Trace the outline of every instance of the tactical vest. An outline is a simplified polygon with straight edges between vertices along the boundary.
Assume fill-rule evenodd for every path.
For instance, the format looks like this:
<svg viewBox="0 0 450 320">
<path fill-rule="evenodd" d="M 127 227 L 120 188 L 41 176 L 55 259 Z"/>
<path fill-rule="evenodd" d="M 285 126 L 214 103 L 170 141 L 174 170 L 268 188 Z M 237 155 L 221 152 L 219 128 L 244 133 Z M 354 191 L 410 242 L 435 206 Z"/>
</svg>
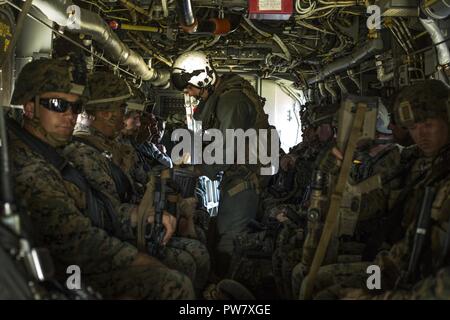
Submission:
<svg viewBox="0 0 450 320">
<path fill-rule="evenodd" d="M 113 162 L 112 156 L 107 156 L 106 153 L 107 151 L 100 149 L 96 144 L 91 141 L 86 137 L 74 136 L 73 140 L 89 146 L 93 148 L 98 151 L 107 158 L 109 167 L 111 174 L 111 178 L 113 179 L 117 192 L 122 203 L 128 203 L 132 200 L 132 196 L 134 192 L 132 185 L 128 177 L 118 165 Z"/>
<path fill-rule="evenodd" d="M 17 122 L 11 119 L 7 119 L 7 126 L 10 131 L 33 151 L 38 154 L 43 158 L 51 165 L 59 171 L 64 180 L 73 184 L 81 191 L 85 194 L 86 202 L 86 209 L 82 211 L 84 215 L 89 218 L 94 226 L 104 230 L 111 235 L 124 240 L 124 231 L 120 222 L 117 218 L 117 214 L 109 199 L 100 191 L 92 187 L 84 176 L 62 156 L 58 153 L 56 149 L 22 129 Z"/>
<path fill-rule="evenodd" d="M 256 117 L 254 124 L 250 127 L 257 129 L 267 129 L 274 128 L 269 125 L 268 116 L 264 111 L 264 100 L 257 93 L 252 85 L 245 79 L 235 74 L 227 73 L 221 77 L 219 86 L 214 91 L 210 98 L 214 104 L 213 110 L 206 122 L 202 124 L 204 129 L 217 128 L 220 126 L 220 120 L 217 118 L 216 109 L 221 96 L 226 93 L 232 91 L 236 91 L 244 93 L 246 97 L 250 100 L 255 109 Z"/>
</svg>

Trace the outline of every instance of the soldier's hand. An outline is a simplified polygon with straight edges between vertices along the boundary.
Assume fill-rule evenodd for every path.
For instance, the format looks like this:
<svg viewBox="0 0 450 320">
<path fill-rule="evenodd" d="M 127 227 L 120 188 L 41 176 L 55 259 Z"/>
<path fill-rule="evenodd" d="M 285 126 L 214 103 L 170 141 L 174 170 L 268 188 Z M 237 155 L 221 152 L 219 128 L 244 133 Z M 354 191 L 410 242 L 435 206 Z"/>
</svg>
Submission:
<svg viewBox="0 0 450 320">
<path fill-rule="evenodd" d="M 166 245 L 173 235 L 175 233 L 177 220 L 174 216 L 165 211 L 164 211 L 162 219 L 162 223 L 165 229 L 165 234 L 162 243 L 162 245 Z M 152 215 L 147 220 L 150 225 L 154 222 L 154 216 Z"/>
<path fill-rule="evenodd" d="M 177 221 L 175 217 L 172 215 L 166 212 L 164 212 L 163 216 L 163 220 L 162 222 L 166 230 L 163 241 L 163 245 L 166 245 L 167 243 L 171 238 L 175 232 L 176 230 L 176 225 Z"/>
<path fill-rule="evenodd" d="M 282 223 L 290 220 L 289 219 L 287 216 L 287 213 L 285 208 L 282 208 L 276 211 L 274 217 L 275 215 L 276 220 Z"/>
</svg>

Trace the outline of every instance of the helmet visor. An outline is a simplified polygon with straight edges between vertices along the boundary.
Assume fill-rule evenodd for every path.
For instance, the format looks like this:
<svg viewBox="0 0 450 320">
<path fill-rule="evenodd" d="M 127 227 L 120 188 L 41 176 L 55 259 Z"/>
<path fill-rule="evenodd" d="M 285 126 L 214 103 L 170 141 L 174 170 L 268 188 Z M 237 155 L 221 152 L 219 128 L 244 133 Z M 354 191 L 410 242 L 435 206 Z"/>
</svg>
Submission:
<svg viewBox="0 0 450 320">
<path fill-rule="evenodd" d="M 182 91 L 188 86 L 190 77 L 185 73 L 172 73 L 171 79 L 173 85 L 177 90 Z"/>
</svg>

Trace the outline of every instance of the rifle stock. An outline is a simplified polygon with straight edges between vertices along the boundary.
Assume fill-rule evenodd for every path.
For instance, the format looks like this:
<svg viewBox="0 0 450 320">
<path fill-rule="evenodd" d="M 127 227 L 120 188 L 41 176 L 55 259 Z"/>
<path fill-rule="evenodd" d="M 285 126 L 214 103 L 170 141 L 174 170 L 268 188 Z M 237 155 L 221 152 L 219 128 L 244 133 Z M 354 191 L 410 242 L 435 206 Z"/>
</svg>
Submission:
<svg viewBox="0 0 450 320">
<path fill-rule="evenodd" d="M 170 177 L 170 169 L 166 169 L 161 171 L 159 184 L 156 184 L 156 190 L 154 200 L 155 213 L 155 217 L 154 222 L 146 236 L 147 241 L 147 250 L 151 256 L 157 256 L 160 252 L 161 245 L 165 235 L 165 228 L 163 224 L 163 215 L 167 205 L 167 181 Z"/>
<path fill-rule="evenodd" d="M 154 208 L 153 208 L 156 178 L 154 175 L 150 175 L 149 183 L 148 181 L 147 185 L 146 190 L 140 204 L 138 208 L 137 239 L 137 246 L 139 251 L 143 252 L 147 251 L 145 235 L 146 227 L 148 223 L 148 217 L 153 213 L 154 215 Z"/>
</svg>

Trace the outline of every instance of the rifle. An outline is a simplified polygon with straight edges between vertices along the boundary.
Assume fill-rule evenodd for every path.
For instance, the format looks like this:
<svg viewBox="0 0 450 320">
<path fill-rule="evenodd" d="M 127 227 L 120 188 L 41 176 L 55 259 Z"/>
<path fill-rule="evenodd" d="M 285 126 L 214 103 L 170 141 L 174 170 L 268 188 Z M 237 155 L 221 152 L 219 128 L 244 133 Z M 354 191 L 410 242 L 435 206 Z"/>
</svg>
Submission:
<svg viewBox="0 0 450 320">
<path fill-rule="evenodd" d="M 344 189 L 349 176 L 353 157 L 358 141 L 362 138 L 374 139 L 375 135 L 376 119 L 376 107 L 373 109 L 373 101 L 377 107 L 378 100 L 366 97 L 349 96 L 345 99 L 339 114 L 338 146 L 341 150 L 345 150 L 343 162 L 332 194 L 322 233 L 308 274 L 302 284 L 300 296 L 309 300 L 312 296 L 315 280 L 320 267 L 325 257 L 331 237 L 335 232 L 338 216 L 339 209 L 341 205 Z M 356 108 L 356 114 L 353 113 Z"/>
<path fill-rule="evenodd" d="M 324 194 L 326 181 L 325 182 L 326 176 L 321 170 L 314 170 L 313 177 L 310 186 L 310 203 L 306 212 L 307 218 L 307 235 L 304 242 L 303 249 L 302 263 L 308 266 L 312 264 L 312 259 L 317 248 L 317 233 L 324 225 L 320 222 L 323 218 L 323 207 L 326 200 L 326 195 Z"/>
<path fill-rule="evenodd" d="M 414 239 L 412 252 L 411 254 L 407 271 L 402 280 L 407 282 L 411 280 L 415 277 L 418 266 L 419 259 L 423 251 L 426 242 L 429 236 L 428 232 L 430 227 L 432 205 L 436 195 L 436 188 L 427 186 L 425 190 L 425 194 L 423 198 L 417 223 Z"/>
<path fill-rule="evenodd" d="M 145 237 L 147 241 L 147 250 L 150 255 L 155 257 L 161 254 L 161 247 L 165 234 L 165 228 L 163 224 L 163 215 L 167 205 L 166 203 L 167 187 L 167 181 L 170 177 L 170 171 L 167 169 L 161 172 L 160 176 L 159 181 L 156 185 L 155 195 L 154 200 L 155 214 L 154 219 L 154 223 L 147 226 L 147 232 Z"/>
<path fill-rule="evenodd" d="M 353 236 L 358 220 L 361 210 L 362 202 L 362 195 L 367 194 L 375 190 L 382 189 L 382 179 L 379 173 L 355 185 L 351 185 L 348 181 L 345 188 L 346 190 L 343 197 L 340 209 L 339 236 L 344 235 Z"/>
</svg>

